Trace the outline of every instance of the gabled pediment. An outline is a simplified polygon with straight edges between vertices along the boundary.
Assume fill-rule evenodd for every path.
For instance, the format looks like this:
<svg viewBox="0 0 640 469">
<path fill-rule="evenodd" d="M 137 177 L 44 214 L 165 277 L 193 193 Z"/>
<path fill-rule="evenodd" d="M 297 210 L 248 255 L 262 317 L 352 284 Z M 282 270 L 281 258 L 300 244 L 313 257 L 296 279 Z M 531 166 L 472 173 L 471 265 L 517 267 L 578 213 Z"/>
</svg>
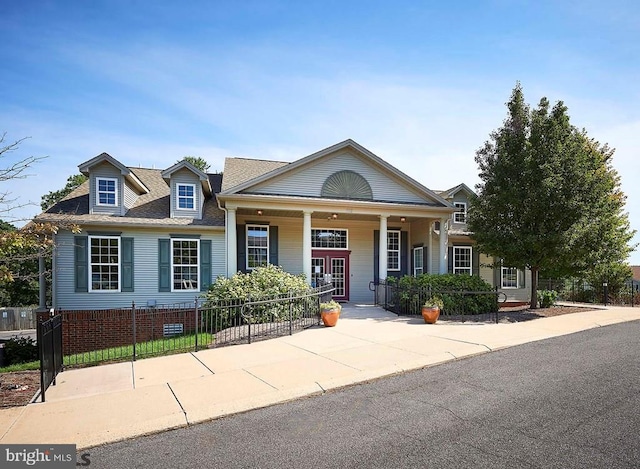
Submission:
<svg viewBox="0 0 640 469">
<path fill-rule="evenodd" d="M 141 194 L 149 193 L 149 189 L 144 185 L 132 171 L 110 155 L 104 152 L 99 155 L 83 163 L 78 166 L 80 172 L 88 177 L 92 168 L 107 163 L 117 169 L 123 177 L 124 176 L 128 183 Z"/>
<path fill-rule="evenodd" d="M 234 186 L 222 191 L 221 195 L 248 194 L 258 194 L 335 199 L 371 200 L 383 202 L 414 203 L 436 206 L 450 207 L 450 204 L 439 195 L 427 188 L 354 141 L 349 139 L 293 162 L 280 166 Z"/>
<path fill-rule="evenodd" d="M 205 173 L 186 160 L 182 160 L 170 167 L 162 171 L 161 174 L 164 180 L 169 183 L 172 175 L 184 169 L 191 172 L 200 180 L 202 187 L 203 192 L 209 197 L 212 193 L 212 188 L 210 183 L 209 176 Z"/>
</svg>

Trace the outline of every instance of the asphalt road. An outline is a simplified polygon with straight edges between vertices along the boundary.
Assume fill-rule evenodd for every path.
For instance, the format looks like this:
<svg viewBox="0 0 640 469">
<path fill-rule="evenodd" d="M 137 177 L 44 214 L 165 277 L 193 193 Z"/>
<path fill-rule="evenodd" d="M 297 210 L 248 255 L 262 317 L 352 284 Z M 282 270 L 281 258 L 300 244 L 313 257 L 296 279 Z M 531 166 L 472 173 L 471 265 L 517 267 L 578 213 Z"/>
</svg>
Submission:
<svg viewBox="0 0 640 469">
<path fill-rule="evenodd" d="M 437 366 L 317 396 L 221 419 L 192 427 L 90 449 L 84 452 L 92 468 L 326 468 L 594 468 L 640 468 L 640 321 L 635 321 L 524 345 Z"/>
</svg>

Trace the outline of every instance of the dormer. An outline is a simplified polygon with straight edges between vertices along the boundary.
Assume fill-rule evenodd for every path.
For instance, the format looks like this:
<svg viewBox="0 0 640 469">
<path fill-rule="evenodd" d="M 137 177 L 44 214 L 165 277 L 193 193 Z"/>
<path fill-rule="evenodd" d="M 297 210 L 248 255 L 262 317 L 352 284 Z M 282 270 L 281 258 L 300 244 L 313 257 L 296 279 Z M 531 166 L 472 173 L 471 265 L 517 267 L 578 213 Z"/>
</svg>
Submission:
<svg viewBox="0 0 640 469">
<path fill-rule="evenodd" d="M 132 171 L 107 153 L 103 153 L 80 165 L 78 170 L 89 178 L 89 213 L 96 214 L 106 214 L 124 216 L 137 200 L 138 196 L 149 192 L 148 188 L 142 183 Z"/>
<path fill-rule="evenodd" d="M 208 176 L 186 160 L 182 160 L 171 167 L 162 171 L 161 175 L 170 188 L 170 214 L 171 218 L 178 218 L 182 217 L 186 218 L 201 219 L 205 198 L 212 196 L 212 190 Z"/>
<path fill-rule="evenodd" d="M 470 204 L 470 200 L 475 196 L 475 192 L 463 183 L 448 190 L 440 192 L 440 195 L 455 206 L 457 211 L 452 214 L 452 222 L 454 229 L 456 225 L 460 228 L 466 228 L 467 220 L 467 212 Z"/>
</svg>

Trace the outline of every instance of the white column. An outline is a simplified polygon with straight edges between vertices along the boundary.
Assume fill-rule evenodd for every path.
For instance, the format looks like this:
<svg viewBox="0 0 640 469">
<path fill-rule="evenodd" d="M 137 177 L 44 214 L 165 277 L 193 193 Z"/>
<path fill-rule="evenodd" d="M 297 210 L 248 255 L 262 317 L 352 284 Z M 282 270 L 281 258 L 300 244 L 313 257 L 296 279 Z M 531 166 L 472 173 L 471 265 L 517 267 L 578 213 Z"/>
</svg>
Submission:
<svg viewBox="0 0 640 469">
<path fill-rule="evenodd" d="M 380 230 L 379 247 L 379 263 L 378 267 L 379 275 L 379 280 L 381 281 L 387 278 L 388 253 L 387 238 L 387 220 L 389 215 L 380 215 Z"/>
<path fill-rule="evenodd" d="M 308 283 L 311 284 L 312 280 L 312 245 L 311 240 L 312 236 L 311 227 L 311 211 L 303 211 L 303 239 L 302 246 L 303 272 L 305 275 Z"/>
<path fill-rule="evenodd" d="M 228 208 L 226 211 L 226 240 L 227 262 L 227 277 L 230 277 L 237 273 L 237 242 L 236 219 L 236 208 Z"/>
<path fill-rule="evenodd" d="M 428 224 L 428 243 L 427 266 L 427 273 L 432 274 L 433 260 L 432 262 L 433 256 L 432 257 L 433 249 L 433 223 L 431 220 Z"/>
<path fill-rule="evenodd" d="M 439 274 L 446 274 L 448 270 L 448 237 L 447 218 L 440 218 L 440 232 L 439 243 L 440 257 Z"/>
</svg>

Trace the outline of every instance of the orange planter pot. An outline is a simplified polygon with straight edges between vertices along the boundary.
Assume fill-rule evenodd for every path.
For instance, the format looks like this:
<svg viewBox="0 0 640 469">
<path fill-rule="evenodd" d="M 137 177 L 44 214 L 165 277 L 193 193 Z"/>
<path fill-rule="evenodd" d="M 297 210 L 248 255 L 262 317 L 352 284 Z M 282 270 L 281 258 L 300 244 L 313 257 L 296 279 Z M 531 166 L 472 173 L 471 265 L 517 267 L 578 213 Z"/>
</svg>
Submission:
<svg viewBox="0 0 640 469">
<path fill-rule="evenodd" d="M 323 311 L 321 313 L 321 318 L 325 326 L 330 327 L 335 326 L 338 320 L 340 314 L 340 310 L 336 309 L 331 310 Z"/>
<path fill-rule="evenodd" d="M 439 317 L 440 313 L 440 309 L 437 307 L 424 307 L 423 305 L 422 310 L 422 315 L 425 322 L 425 323 L 432 324 L 436 323 L 436 322 Z"/>
</svg>

